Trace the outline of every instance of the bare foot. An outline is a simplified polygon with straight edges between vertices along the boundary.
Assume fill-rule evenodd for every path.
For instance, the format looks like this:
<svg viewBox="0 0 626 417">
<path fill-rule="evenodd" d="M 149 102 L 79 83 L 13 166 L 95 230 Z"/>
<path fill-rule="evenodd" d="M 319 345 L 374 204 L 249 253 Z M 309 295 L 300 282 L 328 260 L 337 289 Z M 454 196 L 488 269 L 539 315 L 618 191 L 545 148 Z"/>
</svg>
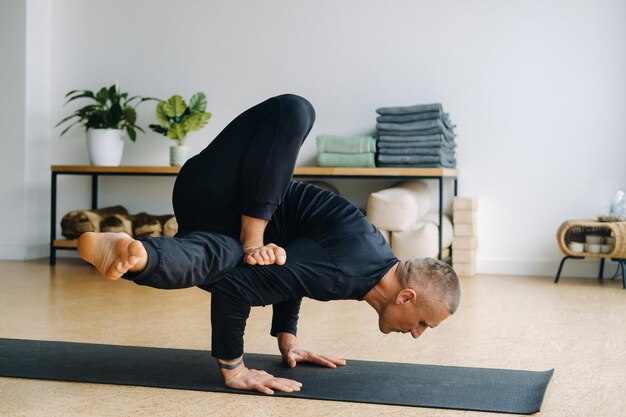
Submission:
<svg viewBox="0 0 626 417">
<path fill-rule="evenodd" d="M 146 267 L 148 258 L 146 250 L 141 242 L 132 238 L 127 233 L 99 233 L 87 232 L 82 234 L 78 240 L 78 253 L 85 260 L 95 266 L 98 271 L 107 279 L 115 280 L 119 278 L 128 271 L 137 272 L 142 270 Z"/>
</svg>

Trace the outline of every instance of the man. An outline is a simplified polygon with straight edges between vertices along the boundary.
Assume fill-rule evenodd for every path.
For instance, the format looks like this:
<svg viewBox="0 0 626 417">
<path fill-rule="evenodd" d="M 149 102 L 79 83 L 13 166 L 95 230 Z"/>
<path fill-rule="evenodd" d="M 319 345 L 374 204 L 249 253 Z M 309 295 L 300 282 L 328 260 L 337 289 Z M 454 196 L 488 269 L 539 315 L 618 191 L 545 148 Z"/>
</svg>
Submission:
<svg viewBox="0 0 626 417">
<path fill-rule="evenodd" d="M 123 277 L 142 285 L 168 289 L 196 286 L 212 293 L 212 355 L 217 358 L 227 386 L 272 394 L 274 390 L 289 392 L 301 389 L 298 382 L 247 368 L 243 361 L 243 334 L 251 306 L 273 305 L 272 335 L 277 337 L 281 354 L 291 368 L 303 360 L 331 367 L 346 364 L 342 359 L 312 353 L 298 347 L 296 336 L 298 314 L 302 296 L 324 301 L 339 299 L 364 300 L 377 311 L 380 331 L 409 333 L 416 339 L 428 328 L 435 327 L 456 310 L 459 302 L 459 283 L 454 271 L 444 263 L 430 259 L 399 262 L 377 229 L 368 222 L 359 210 L 343 198 L 310 185 L 290 181 L 299 147 L 311 128 L 314 117 L 312 105 L 300 97 L 285 94 L 268 100 L 241 114 L 202 152 L 184 165 L 177 179 L 173 195 L 175 213 L 179 223 L 179 234 L 174 238 L 154 238 L 135 240 L 124 234 L 83 234 L 79 240 L 79 254 L 109 279 Z"/>
</svg>

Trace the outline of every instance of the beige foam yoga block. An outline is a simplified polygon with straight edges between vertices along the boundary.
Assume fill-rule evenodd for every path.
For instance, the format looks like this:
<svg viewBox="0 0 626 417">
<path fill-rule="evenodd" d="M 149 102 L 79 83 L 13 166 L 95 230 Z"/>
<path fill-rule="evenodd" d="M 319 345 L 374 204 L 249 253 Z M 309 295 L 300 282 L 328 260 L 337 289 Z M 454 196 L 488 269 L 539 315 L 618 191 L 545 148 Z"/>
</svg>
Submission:
<svg viewBox="0 0 626 417">
<path fill-rule="evenodd" d="M 454 237 L 452 244 L 453 250 L 469 250 L 478 248 L 478 237 Z"/>
<path fill-rule="evenodd" d="M 477 228 L 476 224 L 464 224 L 460 223 L 462 224 L 455 224 L 454 229 L 454 236 L 457 237 L 473 237 L 477 236 Z"/>
<path fill-rule="evenodd" d="M 478 199 L 471 197 L 455 197 L 453 201 L 453 210 L 476 210 L 478 205 Z"/>
<path fill-rule="evenodd" d="M 410 229 L 403 231 L 391 233 L 391 245 L 394 255 L 401 260 L 429 257 L 436 258 L 439 250 L 438 225 L 438 214 L 428 214 L 423 220 L 412 225 Z M 442 233 L 443 248 L 449 247 L 453 238 L 452 225 L 450 220 L 447 216 L 443 216 L 443 229 Z"/>
<path fill-rule="evenodd" d="M 477 254 L 476 250 L 461 250 L 457 249 L 452 251 L 452 263 L 475 263 Z"/>
<path fill-rule="evenodd" d="M 453 210 L 453 222 L 456 226 L 456 224 L 473 224 L 477 223 L 477 210 Z"/>
<path fill-rule="evenodd" d="M 431 196 L 425 183 L 412 181 L 397 184 L 392 187 L 375 192 L 370 195 L 368 199 L 367 210 L 367 217 L 370 222 L 380 229 L 391 231 L 393 232 L 407 230 L 422 217 L 427 214 L 431 206 Z"/>
<path fill-rule="evenodd" d="M 453 262 L 452 266 L 456 274 L 461 277 L 471 277 L 476 275 L 476 264 L 475 262 L 467 263 L 463 263 Z"/>
</svg>

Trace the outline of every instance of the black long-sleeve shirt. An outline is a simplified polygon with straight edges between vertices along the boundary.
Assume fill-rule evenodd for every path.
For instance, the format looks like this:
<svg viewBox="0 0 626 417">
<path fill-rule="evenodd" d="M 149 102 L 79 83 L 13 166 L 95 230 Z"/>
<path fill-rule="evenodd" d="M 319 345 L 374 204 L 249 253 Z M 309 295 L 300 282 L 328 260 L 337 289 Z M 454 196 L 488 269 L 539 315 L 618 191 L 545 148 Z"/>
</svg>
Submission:
<svg viewBox="0 0 626 417">
<path fill-rule="evenodd" d="M 343 198 L 310 185 L 298 183 L 291 183 L 284 199 L 266 230 L 265 240 L 283 246 L 287 252 L 287 264 L 280 266 L 276 265 L 260 266 L 241 265 L 214 282 L 199 286 L 212 293 L 212 355 L 224 359 L 238 358 L 243 352 L 243 336 L 251 306 L 273 305 L 272 335 L 282 332 L 296 333 L 301 298 L 306 297 L 322 301 L 345 299 L 361 300 L 369 290 L 375 286 L 389 269 L 398 262 L 380 233 L 357 208 Z"/>
<path fill-rule="evenodd" d="M 296 334 L 297 322 L 300 302 L 303 297 L 324 301 L 339 299 L 352 299 L 361 300 L 370 289 L 375 286 L 389 269 L 398 262 L 380 233 L 356 207 L 341 197 L 311 185 L 292 182 L 265 230 L 265 241 L 274 243 L 286 249 L 288 262 L 284 265 L 253 266 L 242 264 L 243 253 L 237 232 L 228 235 L 212 230 L 199 230 L 183 233 L 173 238 L 151 238 L 141 240 L 148 254 L 148 264 L 141 273 L 126 273 L 124 277 L 138 284 L 165 289 L 184 288 L 198 286 L 212 293 L 212 355 L 225 359 L 238 358 L 243 352 L 243 337 L 246 321 L 252 306 L 273 305 L 274 311 L 271 333 L 288 332 Z M 239 214 L 227 215 L 238 221 Z"/>
</svg>

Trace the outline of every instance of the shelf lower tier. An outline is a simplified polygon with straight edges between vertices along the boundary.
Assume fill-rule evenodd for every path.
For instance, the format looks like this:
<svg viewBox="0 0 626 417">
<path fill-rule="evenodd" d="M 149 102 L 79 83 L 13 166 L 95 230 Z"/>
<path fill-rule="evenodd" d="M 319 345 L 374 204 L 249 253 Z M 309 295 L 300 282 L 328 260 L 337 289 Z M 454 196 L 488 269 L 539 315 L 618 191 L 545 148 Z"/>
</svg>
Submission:
<svg viewBox="0 0 626 417">
<path fill-rule="evenodd" d="M 56 248 L 77 248 L 77 239 L 73 240 L 64 239 L 60 239 L 58 240 L 54 240 L 53 243 L 53 247 Z"/>
</svg>

